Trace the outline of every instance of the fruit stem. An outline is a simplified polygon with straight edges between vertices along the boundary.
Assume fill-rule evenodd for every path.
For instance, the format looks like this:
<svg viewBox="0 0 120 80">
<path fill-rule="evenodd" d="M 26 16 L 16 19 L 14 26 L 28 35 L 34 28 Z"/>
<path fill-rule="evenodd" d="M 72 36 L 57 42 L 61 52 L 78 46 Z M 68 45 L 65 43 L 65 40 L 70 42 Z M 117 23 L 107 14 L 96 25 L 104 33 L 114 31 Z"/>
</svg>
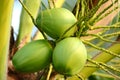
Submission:
<svg viewBox="0 0 120 80">
<path fill-rule="evenodd" d="M 59 42 L 68 31 L 74 27 L 76 26 L 74 25 L 76 25 L 80 22 L 78 21 L 75 23 L 64 32 L 59 38 L 59 39 L 56 40 L 56 42 Z"/>
<path fill-rule="evenodd" d="M 112 72 L 105 68 L 107 66 L 105 65 L 101 65 L 100 63 L 90 59 L 87 59 L 88 61 L 98 66 L 103 70 L 117 79 L 120 79 L 120 77 L 112 73 Z"/>
<path fill-rule="evenodd" d="M 98 19 L 109 9 L 113 6 L 113 3 L 111 4 L 102 11 L 97 15 L 94 15 L 93 18 L 92 17 L 90 21 L 94 23 L 94 22 L 98 22 L 96 20 L 100 21 Z M 114 4 L 117 3 L 118 0 L 115 0 L 114 3 Z M 112 11 L 114 11 L 113 9 Z M 107 15 L 106 14 L 106 16 L 107 16 Z"/>
<path fill-rule="evenodd" d="M 111 51 L 101 47 L 99 47 L 89 42 L 85 41 L 82 42 L 96 49 L 107 53 L 113 56 L 115 56 L 119 58 L 120 58 L 120 55 L 117 54 Z"/>
<path fill-rule="evenodd" d="M 52 64 L 50 64 L 49 69 L 48 76 L 47 74 L 47 79 L 45 80 L 49 80 L 50 78 L 50 76 L 52 72 L 52 68 L 53 68 Z"/>
<path fill-rule="evenodd" d="M 26 7 L 22 2 L 21 0 L 18 1 L 21 3 L 21 4 L 23 8 L 24 8 L 31 18 L 33 23 L 35 24 L 35 20 L 31 13 L 30 13 Z"/>
<path fill-rule="evenodd" d="M 19 26 L 18 35 L 16 39 L 16 46 L 19 46 L 23 41 L 24 44 L 23 45 L 31 41 L 31 36 L 32 30 L 34 26 L 34 25 L 31 18 L 23 7 L 22 8 L 22 9 L 20 17 L 20 22 Z M 39 0 L 23 0 L 23 2 L 22 2 L 29 10 L 34 18 L 36 18 L 37 15 L 39 10 L 40 4 L 41 1 Z M 34 6 L 35 5 L 37 6 Z"/>
<path fill-rule="evenodd" d="M 84 28 L 85 28 L 84 21 L 83 21 L 81 25 L 81 28 L 79 29 L 77 37 L 80 37 L 82 33 Z"/>
<path fill-rule="evenodd" d="M 112 28 L 120 28 L 119 24 L 120 26 L 120 22 L 118 22 L 114 24 L 109 26 L 99 26 L 95 27 L 97 26 L 92 27 L 94 26 L 89 26 L 91 30 L 93 30 L 103 28 L 109 28 L 107 29 Z"/>
<path fill-rule="evenodd" d="M 116 6 L 118 7 L 113 7 L 115 8 L 109 11 L 103 15 L 99 14 L 101 15 L 96 16 L 96 18 L 95 18 L 93 23 L 96 23 L 104 18 L 110 14 L 114 11 L 120 8 L 120 6 Z M 112 3 L 111 6 L 113 5 Z M 115 3 L 115 2 L 114 1 L 114 3 Z M 109 6 L 108 7 L 109 9 Z"/>
<path fill-rule="evenodd" d="M 44 9 L 48 9 L 48 7 L 43 3 L 45 2 L 41 1 L 42 6 L 46 8 Z"/>
<path fill-rule="evenodd" d="M 115 41 L 107 39 L 98 34 L 87 34 L 87 36 L 94 36 L 106 42 L 114 43 L 119 41 Z"/>
<path fill-rule="evenodd" d="M 64 32 L 61 37 L 63 37 L 63 35 L 65 35 L 68 31 L 74 27 L 75 27 L 75 24 L 76 26 L 79 22 L 78 21 L 75 23 Z"/>
<path fill-rule="evenodd" d="M 106 34 L 102 36 L 104 37 L 109 37 L 113 36 L 120 35 L 120 34 L 119 30 L 118 32 L 110 33 L 112 34 Z"/>
<path fill-rule="evenodd" d="M 102 62 L 99 62 L 100 65 L 102 65 L 107 68 L 117 72 L 120 73 L 120 70 L 112 66 L 106 64 Z"/>
<path fill-rule="evenodd" d="M 78 0 L 76 6 L 76 12 L 75 17 L 78 18 L 80 6 L 79 3 L 80 5 L 80 0 Z"/>
<path fill-rule="evenodd" d="M 106 63 L 110 61 L 112 59 L 116 57 L 114 56 L 113 56 L 105 52 L 101 52 L 101 53 L 92 58 L 92 60 L 96 61 L 97 62 L 102 62 Z M 91 74 L 97 70 L 98 70 L 98 68 L 88 67 L 84 67 L 79 74 L 80 75 L 85 78 L 88 78 Z M 119 55 L 120 53 L 120 44 L 116 44 L 118 43 L 114 44 L 107 49 L 108 50 L 109 50 Z"/>
</svg>

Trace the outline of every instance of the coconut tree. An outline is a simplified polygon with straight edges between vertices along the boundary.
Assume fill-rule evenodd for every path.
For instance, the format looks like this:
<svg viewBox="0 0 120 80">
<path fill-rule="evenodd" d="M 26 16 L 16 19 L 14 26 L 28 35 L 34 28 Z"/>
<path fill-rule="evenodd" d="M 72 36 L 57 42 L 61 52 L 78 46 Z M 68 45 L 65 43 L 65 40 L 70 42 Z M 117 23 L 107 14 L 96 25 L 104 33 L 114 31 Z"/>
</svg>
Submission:
<svg viewBox="0 0 120 80">
<path fill-rule="evenodd" d="M 22 6 L 22 11 L 21 11 L 19 28 L 18 35 L 16 35 L 16 39 L 14 41 L 14 36 L 11 36 L 15 33 L 11 29 L 10 25 L 12 12 L 13 1 L 8 1 L 4 0 L 6 1 L 1 2 L 1 9 L 0 7 L 1 12 L 0 19 L 1 29 L 0 44 L 3 44 L 0 48 L 1 63 L 0 64 L 0 80 L 6 80 L 8 75 L 8 79 L 12 78 L 17 80 L 21 79 L 32 80 L 55 80 L 59 79 L 68 80 L 87 80 L 85 79 L 92 80 L 109 80 L 120 79 L 119 60 L 120 56 L 119 55 L 120 51 L 119 34 L 120 34 L 119 29 L 120 22 L 119 10 L 120 4 L 119 0 L 71 0 L 73 1 L 67 0 L 19 0 L 19 2 Z M 34 27 L 34 25 L 37 29 L 33 35 L 31 34 Z M 13 45 L 10 48 L 9 45 Z M 4 36 L 1 34 L 4 33 Z M 9 2 L 9 7 L 8 5 Z M 8 74 L 7 73 L 8 70 Z"/>
</svg>

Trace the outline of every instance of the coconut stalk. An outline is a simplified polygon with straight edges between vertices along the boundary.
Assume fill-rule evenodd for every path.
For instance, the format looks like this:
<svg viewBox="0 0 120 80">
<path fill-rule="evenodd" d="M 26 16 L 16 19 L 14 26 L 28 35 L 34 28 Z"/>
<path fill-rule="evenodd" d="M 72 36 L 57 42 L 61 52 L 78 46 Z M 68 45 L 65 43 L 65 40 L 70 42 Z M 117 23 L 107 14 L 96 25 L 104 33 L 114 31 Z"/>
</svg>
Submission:
<svg viewBox="0 0 120 80">
<path fill-rule="evenodd" d="M 102 52 L 93 58 L 91 59 L 97 62 L 107 63 L 108 62 L 114 58 L 116 57 L 105 52 Z M 79 74 L 82 79 L 85 80 L 86 79 L 96 71 L 100 68 L 94 67 L 89 67 L 85 66 L 80 72 Z M 119 55 L 120 53 L 120 44 L 118 43 L 116 43 L 114 44 L 107 49 L 108 50 L 113 52 Z M 74 76 L 67 79 L 68 80 L 75 80 L 73 79 L 78 80 L 80 79 L 76 77 L 78 76 Z M 88 65 L 93 63 L 88 63 L 85 65 L 89 64 Z"/>
<path fill-rule="evenodd" d="M 8 60 L 9 46 L 10 34 L 11 26 L 10 28 L 11 24 L 11 19 L 13 4 L 14 0 L 0 0 L 0 46 L 1 44 L 0 49 L 0 80 L 7 80 L 7 66 L 8 62 L 7 64 Z"/>
<path fill-rule="evenodd" d="M 99 54 L 92 59 L 93 60 L 99 62 L 107 63 L 108 62 L 112 59 L 116 57 L 114 56 L 104 52 L 103 52 Z M 88 67 L 84 67 L 80 73 L 80 74 L 83 78 L 87 78 L 88 77 L 94 72 L 97 70 L 98 70 L 98 68 Z M 113 52 L 119 55 L 120 53 L 120 44 L 119 43 L 115 43 L 117 44 L 114 44 L 110 47 L 106 50 L 108 50 Z M 88 62 L 88 64 L 89 64 L 89 63 Z"/>
<path fill-rule="evenodd" d="M 21 17 L 20 15 L 20 20 L 19 31 L 17 39 L 17 47 L 23 40 L 24 42 L 25 43 L 26 43 L 30 41 L 31 39 L 31 33 L 34 25 L 31 18 L 25 10 L 26 9 L 22 8 Z M 35 19 L 39 10 L 40 5 L 40 1 L 42 0 L 23 0 L 23 3 L 27 8 L 34 18 Z"/>
<path fill-rule="evenodd" d="M 97 62 L 107 63 L 111 60 L 117 56 L 115 56 L 111 55 L 105 52 L 102 52 L 100 53 L 93 58 L 91 59 Z M 81 76 L 82 80 L 85 80 L 96 71 L 100 68 L 94 67 L 90 67 L 86 66 L 80 71 L 79 76 L 80 78 Z M 120 53 L 120 44 L 119 43 L 115 43 L 113 44 L 108 48 L 107 49 L 107 50 L 117 54 L 118 56 Z M 112 17 L 114 17 L 116 13 L 114 14 L 109 14 L 111 15 L 104 18 L 104 19 L 97 23 L 97 25 L 103 24 L 101 25 L 106 25 L 106 23 L 109 23 L 112 19 Z M 68 80 L 81 80 L 76 76 L 74 76 L 67 79 Z M 93 63 L 89 63 L 89 62 L 85 65 L 93 65 Z M 105 19 L 110 19 L 106 21 Z M 108 2 L 107 6 L 109 4 Z M 105 4 L 104 6 L 106 6 Z"/>
</svg>

